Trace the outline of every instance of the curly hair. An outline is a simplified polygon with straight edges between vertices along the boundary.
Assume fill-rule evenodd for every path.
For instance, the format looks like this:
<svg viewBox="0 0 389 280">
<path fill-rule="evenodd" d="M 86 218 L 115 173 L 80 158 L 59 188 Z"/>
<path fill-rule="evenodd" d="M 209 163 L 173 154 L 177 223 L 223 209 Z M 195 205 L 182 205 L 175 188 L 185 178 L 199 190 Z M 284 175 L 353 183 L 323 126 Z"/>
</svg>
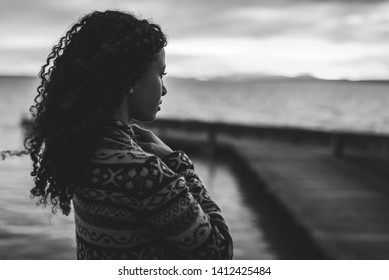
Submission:
<svg viewBox="0 0 389 280">
<path fill-rule="evenodd" d="M 71 209 L 70 205 L 74 189 L 88 166 L 92 155 L 97 146 L 102 130 L 112 116 L 115 108 L 121 102 L 124 95 L 131 87 L 135 86 L 140 77 L 167 43 L 166 37 L 159 26 L 144 19 L 139 19 L 132 14 L 120 11 L 95 11 L 80 18 L 66 33 L 53 48 L 39 74 L 41 82 L 37 89 L 38 95 L 34 98 L 35 104 L 29 109 L 33 116 L 33 126 L 24 144 L 33 162 L 33 168 L 31 175 L 34 179 L 34 185 L 31 191 L 32 197 L 38 199 L 37 203 L 45 206 L 50 203 L 54 214 L 59 205 L 63 214 L 68 215 Z"/>
</svg>

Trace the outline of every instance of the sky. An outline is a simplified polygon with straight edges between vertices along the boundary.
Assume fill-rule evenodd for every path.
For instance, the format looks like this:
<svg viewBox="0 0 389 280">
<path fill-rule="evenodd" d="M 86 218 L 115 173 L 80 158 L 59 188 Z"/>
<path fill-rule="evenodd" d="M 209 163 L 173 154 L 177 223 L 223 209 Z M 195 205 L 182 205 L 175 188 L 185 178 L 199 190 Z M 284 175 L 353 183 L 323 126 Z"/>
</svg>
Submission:
<svg viewBox="0 0 389 280">
<path fill-rule="evenodd" d="M 348 79 L 352 80 L 369 79 L 389 79 L 389 0 L 32 0 L 0 0 L 0 75 L 37 75 L 51 48 L 73 23 L 82 15 L 95 10 L 117 9 L 131 11 L 160 25 L 170 39 L 166 50 L 167 71 L 170 76 L 206 79 L 222 76 L 238 76 L 275 75 L 290 76 L 309 75 L 326 79 Z"/>
</svg>

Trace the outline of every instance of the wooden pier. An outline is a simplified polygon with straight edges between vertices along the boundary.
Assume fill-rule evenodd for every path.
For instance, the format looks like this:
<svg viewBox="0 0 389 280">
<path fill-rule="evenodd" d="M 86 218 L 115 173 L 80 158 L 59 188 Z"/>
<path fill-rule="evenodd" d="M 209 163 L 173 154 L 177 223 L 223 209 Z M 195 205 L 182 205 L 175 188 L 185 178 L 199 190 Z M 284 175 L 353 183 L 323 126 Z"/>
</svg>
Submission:
<svg viewBox="0 0 389 280">
<path fill-rule="evenodd" d="M 384 135 L 372 135 L 338 132 L 320 132 L 301 129 L 265 127 L 252 127 L 236 125 L 202 123 L 194 121 L 160 120 L 149 126 L 165 139 L 175 139 L 174 143 L 189 142 L 203 150 L 205 146 L 210 152 L 219 146 L 227 147 L 229 151 L 256 179 L 259 187 L 264 188 L 285 211 L 296 226 L 301 228 L 306 237 L 329 259 L 389 259 L 389 176 L 388 137 Z"/>
</svg>

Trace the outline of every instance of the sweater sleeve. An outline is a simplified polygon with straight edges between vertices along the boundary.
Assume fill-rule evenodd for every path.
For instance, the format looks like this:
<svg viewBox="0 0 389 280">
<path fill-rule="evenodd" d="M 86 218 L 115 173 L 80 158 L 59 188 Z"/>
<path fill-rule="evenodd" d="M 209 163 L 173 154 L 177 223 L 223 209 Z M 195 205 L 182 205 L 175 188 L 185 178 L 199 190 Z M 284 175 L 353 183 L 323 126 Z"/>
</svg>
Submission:
<svg viewBox="0 0 389 280">
<path fill-rule="evenodd" d="M 168 166 L 168 167 L 178 174 L 184 177 L 187 183 L 188 188 L 192 195 L 201 206 L 207 214 L 216 213 L 220 215 L 220 219 L 223 220 L 223 224 L 226 225 L 224 218 L 220 214 L 221 210 L 218 206 L 212 199 L 194 169 L 193 163 L 185 153 L 181 151 L 175 151 L 163 160 Z"/>
<path fill-rule="evenodd" d="M 178 151 L 168 156 L 164 161 L 155 156 L 150 156 L 146 161 L 141 172 L 143 180 L 139 180 L 139 184 L 137 188 L 142 189 L 145 182 L 147 182 L 148 188 L 147 194 L 143 192 L 143 205 L 146 220 L 155 228 L 170 245 L 178 250 L 185 258 L 198 259 L 232 259 L 232 240 L 226 223 L 217 204 L 213 201 L 195 172 L 192 163 L 185 153 Z"/>
</svg>

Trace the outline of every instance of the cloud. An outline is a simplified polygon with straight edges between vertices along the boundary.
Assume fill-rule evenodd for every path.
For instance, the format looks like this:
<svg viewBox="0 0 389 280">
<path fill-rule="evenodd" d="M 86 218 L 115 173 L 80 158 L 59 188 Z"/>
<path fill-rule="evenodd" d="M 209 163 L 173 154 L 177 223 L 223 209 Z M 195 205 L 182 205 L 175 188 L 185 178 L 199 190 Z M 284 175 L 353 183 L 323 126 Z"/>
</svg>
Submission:
<svg viewBox="0 0 389 280">
<path fill-rule="evenodd" d="M 300 73 L 310 73 L 318 77 L 335 79 L 340 77 L 354 79 L 370 78 L 374 77 L 383 79 L 389 77 L 389 68 L 387 64 L 381 64 L 380 58 L 385 57 L 389 47 L 389 43 L 385 45 L 345 43 L 341 45 L 335 44 L 317 39 L 303 39 L 280 37 L 270 38 L 264 39 L 242 39 L 235 42 L 227 38 L 221 39 L 182 39 L 167 47 L 167 56 L 168 72 L 178 76 L 189 77 L 196 71 L 195 75 L 204 78 L 216 75 L 227 76 L 236 74 L 265 73 L 276 75 L 294 76 Z M 377 66 L 375 72 L 373 66 Z M 355 67 L 357 61 L 359 66 Z"/>
<path fill-rule="evenodd" d="M 388 26 L 388 1 L 360 1 L 340 0 L 336 1 L 312 0 L 275 0 L 271 1 L 247 0 L 214 0 L 210 1 L 202 0 L 195 1 L 189 0 L 175 0 L 155 1 L 131 1 L 119 0 L 115 1 L 103 0 L 81 0 L 55 1 L 37 0 L 33 1 L 25 0 L 14 1 L 6 0 L 0 3 L 0 33 L 16 33 L 28 31 L 34 33 L 43 32 L 49 36 L 60 35 L 81 15 L 95 9 L 118 8 L 133 11 L 148 18 L 152 18 L 163 27 L 170 36 L 179 38 L 184 37 L 225 36 L 240 37 L 251 36 L 258 37 L 275 36 L 282 34 L 314 36 L 316 34 L 335 40 L 361 39 L 359 34 L 370 34 L 370 40 L 372 36 L 380 37 L 384 32 L 380 26 Z M 373 26 L 368 30 L 358 30 L 362 26 Z M 381 13 L 381 21 L 376 17 Z"/>
<path fill-rule="evenodd" d="M 287 70 L 288 74 L 294 71 L 318 73 L 318 69 L 314 67 L 315 63 L 326 70 L 320 71 L 335 76 L 337 72 L 336 65 L 345 69 L 349 60 L 349 66 L 358 61 L 360 76 L 387 73 L 381 69 L 387 69 L 388 65 L 382 62 L 375 72 L 372 66 L 380 64 L 378 57 L 387 57 L 383 50 L 389 46 L 389 1 L 379 0 L 370 1 L 354 0 L 238 0 L 163 0 L 58 0 L 54 1 L 40 0 L 2 0 L 0 4 L 0 57 L 2 61 L 0 72 L 5 72 L 11 69 L 35 69 L 41 62 L 39 55 L 45 56 L 51 47 L 78 17 L 92 10 L 121 9 L 135 12 L 160 24 L 170 38 L 168 48 L 173 70 L 168 73 L 189 73 L 189 68 L 196 76 L 206 72 L 210 75 L 220 73 L 228 69 L 235 72 L 264 71 L 277 71 L 276 66 Z M 23 62 L 23 50 L 27 54 L 33 50 L 34 55 Z M 349 68 L 350 76 L 357 77 L 356 70 Z M 361 67 L 369 62 L 369 73 Z M 305 66 L 307 71 L 296 69 Z M 10 58 L 19 61 L 13 64 Z M 368 45 L 374 45 L 378 49 L 373 49 Z M 331 56 L 325 50 L 331 50 Z M 32 66 L 21 66 L 27 63 Z"/>
<path fill-rule="evenodd" d="M 48 52 L 41 48 L 32 48 L 27 52 L 22 49 L 9 49 L 0 51 L 0 62 L 1 60 L 0 69 L 0 75 L 31 75 L 36 76 L 40 70 L 40 67 L 44 64 L 47 53 Z"/>
<path fill-rule="evenodd" d="M 197 24 L 196 28 L 189 28 L 180 25 L 173 30 L 177 32 L 179 36 L 192 37 L 198 36 L 219 37 L 223 36 L 228 37 L 255 37 L 255 38 L 280 36 L 307 37 L 319 37 L 326 39 L 340 42 L 350 40 L 359 40 L 378 41 L 384 38 L 389 26 L 389 4 L 368 7 L 364 6 L 350 6 L 343 3 L 334 5 L 313 4 L 311 0 L 308 4 L 295 4 L 281 8 L 277 6 L 237 6 L 231 9 L 223 9 L 214 14 L 210 17 L 206 17 L 201 23 Z"/>
</svg>

